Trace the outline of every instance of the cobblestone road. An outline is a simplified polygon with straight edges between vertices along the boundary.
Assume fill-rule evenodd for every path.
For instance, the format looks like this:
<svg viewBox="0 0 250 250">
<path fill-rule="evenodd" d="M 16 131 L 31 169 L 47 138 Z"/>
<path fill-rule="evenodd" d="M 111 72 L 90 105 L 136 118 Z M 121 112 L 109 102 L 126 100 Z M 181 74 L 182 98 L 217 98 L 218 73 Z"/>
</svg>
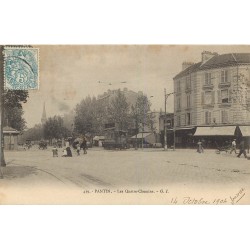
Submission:
<svg viewBox="0 0 250 250">
<path fill-rule="evenodd" d="M 10 190 L 18 187 L 22 190 L 28 190 L 31 188 L 40 188 L 42 191 L 49 187 L 53 187 L 58 190 L 68 189 L 77 189 L 81 192 L 87 190 L 120 190 L 133 189 L 153 190 L 157 192 L 161 189 L 184 195 L 189 192 L 198 194 L 202 193 L 209 197 L 215 194 L 224 193 L 228 190 L 237 194 L 240 189 L 250 190 L 250 160 L 243 158 L 237 158 L 233 153 L 232 155 L 224 153 L 216 154 L 214 150 L 206 150 L 203 154 L 199 154 L 194 150 L 186 150 L 182 149 L 166 152 L 161 149 L 153 149 L 118 151 L 108 151 L 98 148 L 88 149 L 88 154 L 78 156 L 74 153 L 73 158 L 65 158 L 60 156 L 53 158 L 51 149 L 45 150 L 32 149 L 28 151 L 5 152 L 5 156 L 8 167 L 4 168 L 4 179 L 0 179 L 0 186 Z"/>
</svg>

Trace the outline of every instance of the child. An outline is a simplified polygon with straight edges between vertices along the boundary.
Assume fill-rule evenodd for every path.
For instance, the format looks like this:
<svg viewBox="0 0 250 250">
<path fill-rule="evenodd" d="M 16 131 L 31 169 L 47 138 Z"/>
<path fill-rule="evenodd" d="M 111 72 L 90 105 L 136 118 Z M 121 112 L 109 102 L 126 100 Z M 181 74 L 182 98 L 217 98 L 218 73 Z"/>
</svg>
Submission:
<svg viewBox="0 0 250 250">
<path fill-rule="evenodd" d="M 55 145 L 52 149 L 53 155 L 53 157 L 58 157 L 58 150 Z"/>
<path fill-rule="evenodd" d="M 67 150 L 65 149 L 64 148 L 62 157 L 67 157 Z"/>
</svg>

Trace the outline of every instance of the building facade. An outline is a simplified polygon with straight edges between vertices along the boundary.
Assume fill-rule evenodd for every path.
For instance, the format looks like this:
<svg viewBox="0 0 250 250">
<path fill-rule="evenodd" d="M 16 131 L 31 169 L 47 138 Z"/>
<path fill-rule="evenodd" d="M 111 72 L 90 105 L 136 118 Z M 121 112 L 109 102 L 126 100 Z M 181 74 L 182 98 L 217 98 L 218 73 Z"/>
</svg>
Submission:
<svg viewBox="0 0 250 250">
<path fill-rule="evenodd" d="M 250 125 L 250 53 L 235 53 L 219 55 L 220 54 L 203 51 L 201 58 L 201 62 L 195 63 L 183 63 L 182 71 L 174 77 L 174 89 L 175 95 L 174 102 L 175 128 L 177 133 L 176 142 L 182 144 L 194 142 L 191 134 L 194 134 L 198 127 L 225 127 L 226 130 L 228 126 L 245 126 Z M 181 129 L 182 133 L 178 134 Z"/>
</svg>

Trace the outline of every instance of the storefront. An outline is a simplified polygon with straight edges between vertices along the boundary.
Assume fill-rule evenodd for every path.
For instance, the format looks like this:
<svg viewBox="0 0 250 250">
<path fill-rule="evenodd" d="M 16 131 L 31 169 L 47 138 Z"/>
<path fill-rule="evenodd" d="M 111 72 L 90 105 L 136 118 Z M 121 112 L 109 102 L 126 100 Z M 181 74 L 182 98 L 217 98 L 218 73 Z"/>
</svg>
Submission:
<svg viewBox="0 0 250 250">
<path fill-rule="evenodd" d="M 195 131 L 195 127 L 188 127 L 184 128 L 179 128 L 175 129 L 174 133 L 175 147 L 180 148 L 194 148 L 195 146 L 195 144 L 193 136 Z"/>
<path fill-rule="evenodd" d="M 208 127 L 197 127 L 194 135 L 195 141 L 196 144 L 200 139 L 202 141 L 205 148 L 215 148 L 228 145 L 231 145 L 232 140 L 238 137 L 237 134 L 236 130 L 236 126 L 221 126 L 219 127 L 212 126 Z"/>
</svg>

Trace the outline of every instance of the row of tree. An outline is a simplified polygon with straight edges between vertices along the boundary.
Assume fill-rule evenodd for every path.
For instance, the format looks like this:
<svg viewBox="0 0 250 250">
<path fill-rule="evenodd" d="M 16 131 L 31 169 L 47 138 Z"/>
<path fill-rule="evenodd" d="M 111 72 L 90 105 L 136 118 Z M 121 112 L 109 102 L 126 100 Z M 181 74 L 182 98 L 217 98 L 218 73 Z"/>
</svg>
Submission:
<svg viewBox="0 0 250 250">
<path fill-rule="evenodd" d="M 42 139 L 45 139 L 50 141 L 51 143 L 52 139 L 60 139 L 69 137 L 72 135 L 72 131 L 65 127 L 63 118 L 59 116 L 55 116 L 47 119 L 47 121 L 42 125 L 43 124 L 38 124 L 24 132 L 23 134 L 23 138 L 24 142 L 28 139 L 34 141 L 38 141 Z"/>
<path fill-rule="evenodd" d="M 122 91 L 118 90 L 114 96 L 110 98 L 97 99 L 96 97 L 85 97 L 80 103 L 76 105 L 74 121 L 73 121 L 71 129 L 69 124 L 66 126 L 64 119 L 59 116 L 50 117 L 43 125 L 40 124 L 35 126 L 24 133 L 26 139 L 37 140 L 46 139 L 48 140 L 65 138 L 71 136 L 73 134 L 83 134 L 102 135 L 107 124 L 115 124 L 117 129 L 125 131 L 132 131 L 135 133 L 139 131 L 144 131 L 149 130 L 154 131 L 154 117 L 151 111 L 151 104 L 147 96 L 142 94 L 138 95 L 135 103 L 132 104 L 128 102 L 126 97 Z M 20 100 L 26 100 L 25 97 L 20 95 Z M 18 129 L 21 127 L 15 127 L 14 128 Z M 13 108 L 21 108 L 16 106 Z M 7 107 L 11 107 L 11 103 L 10 105 Z"/>
<path fill-rule="evenodd" d="M 143 130 L 147 128 L 154 132 L 154 118 L 152 113 L 150 109 L 151 104 L 147 96 L 142 94 L 137 96 L 136 103 L 132 104 L 127 101 L 126 97 L 122 91 L 118 90 L 115 96 L 111 98 L 106 98 L 98 99 L 95 97 L 87 97 L 78 104 L 75 109 L 75 121 L 74 119 L 75 130 L 77 133 L 84 134 L 89 133 L 98 135 L 102 134 L 105 128 L 105 124 L 113 123 L 117 126 L 119 130 L 133 130 L 137 129 Z"/>
</svg>

